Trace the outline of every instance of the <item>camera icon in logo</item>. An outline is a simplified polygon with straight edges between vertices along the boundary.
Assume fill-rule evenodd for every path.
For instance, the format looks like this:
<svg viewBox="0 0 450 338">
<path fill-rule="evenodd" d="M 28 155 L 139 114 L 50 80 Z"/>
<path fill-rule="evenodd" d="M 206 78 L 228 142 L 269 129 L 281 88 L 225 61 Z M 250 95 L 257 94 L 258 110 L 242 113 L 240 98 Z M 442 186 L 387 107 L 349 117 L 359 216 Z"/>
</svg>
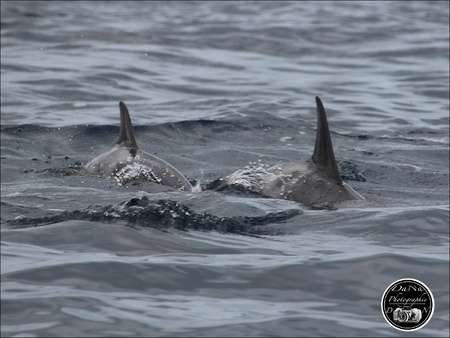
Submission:
<svg viewBox="0 0 450 338">
<path fill-rule="evenodd" d="M 422 318 L 422 312 L 421 310 L 417 308 L 403 307 L 404 308 L 398 307 L 393 312 L 393 320 L 398 323 L 419 323 Z"/>
</svg>

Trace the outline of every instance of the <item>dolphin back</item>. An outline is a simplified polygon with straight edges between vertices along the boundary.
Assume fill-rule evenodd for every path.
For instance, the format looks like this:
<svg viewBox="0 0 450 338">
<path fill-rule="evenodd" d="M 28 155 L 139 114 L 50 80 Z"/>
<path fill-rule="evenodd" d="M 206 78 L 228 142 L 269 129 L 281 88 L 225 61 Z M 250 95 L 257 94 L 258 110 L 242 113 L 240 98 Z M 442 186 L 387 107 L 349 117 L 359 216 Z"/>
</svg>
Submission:
<svg viewBox="0 0 450 338">
<path fill-rule="evenodd" d="M 209 185 L 207 189 L 221 189 L 229 185 L 240 185 L 267 197 L 296 201 L 310 207 L 320 207 L 329 203 L 333 204 L 339 202 L 350 200 L 363 200 L 365 199 L 342 180 L 335 158 L 325 110 L 320 98 L 316 96 L 317 114 L 317 127 L 315 148 L 311 159 L 305 162 L 293 162 L 276 165 L 268 169 L 262 168 L 252 168 L 240 169 L 224 178 L 214 181 Z"/>
<path fill-rule="evenodd" d="M 107 152 L 95 158 L 85 165 L 85 173 L 103 176 L 111 176 L 116 178 L 120 184 L 132 179 L 145 179 L 157 183 L 186 191 L 192 191 L 192 186 L 185 176 L 168 163 L 157 157 L 140 150 L 137 145 L 134 135 L 133 129 L 129 112 L 123 101 L 119 102 L 121 123 L 120 126 L 119 138 L 115 147 Z"/>
</svg>

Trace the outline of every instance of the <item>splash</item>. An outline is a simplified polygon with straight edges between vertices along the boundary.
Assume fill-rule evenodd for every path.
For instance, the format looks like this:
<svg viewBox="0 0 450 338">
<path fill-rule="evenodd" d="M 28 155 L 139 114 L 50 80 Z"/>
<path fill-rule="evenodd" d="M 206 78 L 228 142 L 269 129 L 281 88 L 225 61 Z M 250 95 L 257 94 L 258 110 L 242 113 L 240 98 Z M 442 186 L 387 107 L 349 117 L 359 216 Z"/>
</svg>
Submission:
<svg viewBox="0 0 450 338">
<path fill-rule="evenodd" d="M 256 162 L 249 162 L 249 165 L 242 169 L 240 169 L 228 176 L 227 179 L 229 185 L 238 185 L 250 190 L 256 186 L 269 182 L 277 178 L 275 174 L 269 171 L 270 167 L 269 165 Z"/>
<path fill-rule="evenodd" d="M 202 191 L 202 185 L 204 178 L 204 170 L 202 169 L 200 169 L 200 177 L 197 181 L 195 185 L 193 186 L 192 191 L 193 192 L 198 193 Z"/>
<path fill-rule="evenodd" d="M 135 162 L 134 163 L 128 164 L 115 172 L 113 176 L 119 186 L 121 186 L 132 180 L 138 179 L 142 179 L 161 184 L 162 179 L 155 175 L 151 167 L 146 166 Z"/>
</svg>

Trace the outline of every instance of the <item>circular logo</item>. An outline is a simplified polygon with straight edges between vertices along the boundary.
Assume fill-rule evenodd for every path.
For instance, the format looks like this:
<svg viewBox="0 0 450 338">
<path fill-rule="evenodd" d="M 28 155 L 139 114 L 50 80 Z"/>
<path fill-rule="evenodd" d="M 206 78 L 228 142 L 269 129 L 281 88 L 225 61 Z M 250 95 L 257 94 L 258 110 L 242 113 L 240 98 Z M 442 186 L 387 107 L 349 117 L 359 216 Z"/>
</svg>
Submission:
<svg viewBox="0 0 450 338">
<path fill-rule="evenodd" d="M 381 309 L 384 317 L 389 324 L 395 328 L 402 331 L 412 331 L 417 330 L 426 325 L 433 315 L 434 309 L 434 299 L 431 291 L 425 284 L 415 279 L 405 278 L 396 281 L 387 288 L 384 293 L 381 300 Z"/>
</svg>

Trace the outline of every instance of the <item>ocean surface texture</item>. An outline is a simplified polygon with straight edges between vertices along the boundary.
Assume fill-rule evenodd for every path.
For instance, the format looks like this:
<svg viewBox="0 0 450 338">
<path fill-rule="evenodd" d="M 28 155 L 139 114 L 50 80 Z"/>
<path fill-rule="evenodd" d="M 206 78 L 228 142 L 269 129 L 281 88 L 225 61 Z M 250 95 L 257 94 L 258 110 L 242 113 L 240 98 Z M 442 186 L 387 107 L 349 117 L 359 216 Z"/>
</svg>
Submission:
<svg viewBox="0 0 450 338">
<path fill-rule="evenodd" d="M 449 1 L 421 1 L 167 2 L 1 1 L 1 335 L 7 337 L 296 336 L 449 337 Z M 258 171 L 277 164 L 310 159 L 314 147 L 316 123 L 315 95 L 321 98 L 327 111 L 335 153 L 343 179 L 367 199 L 360 203 L 347 203 L 334 210 L 315 210 L 291 201 L 264 198 L 239 185 L 214 191 L 204 189 L 212 182 L 246 166 Z M 168 162 L 204 191 L 187 193 L 147 182 L 118 182 L 114 179 L 83 175 L 78 168 L 113 147 L 119 134 L 119 100 L 128 104 L 139 148 Z M 412 333 L 396 330 L 384 320 L 380 305 L 383 292 L 394 281 L 407 277 L 420 280 L 431 289 L 436 303 L 434 314 L 426 326 Z"/>
</svg>

